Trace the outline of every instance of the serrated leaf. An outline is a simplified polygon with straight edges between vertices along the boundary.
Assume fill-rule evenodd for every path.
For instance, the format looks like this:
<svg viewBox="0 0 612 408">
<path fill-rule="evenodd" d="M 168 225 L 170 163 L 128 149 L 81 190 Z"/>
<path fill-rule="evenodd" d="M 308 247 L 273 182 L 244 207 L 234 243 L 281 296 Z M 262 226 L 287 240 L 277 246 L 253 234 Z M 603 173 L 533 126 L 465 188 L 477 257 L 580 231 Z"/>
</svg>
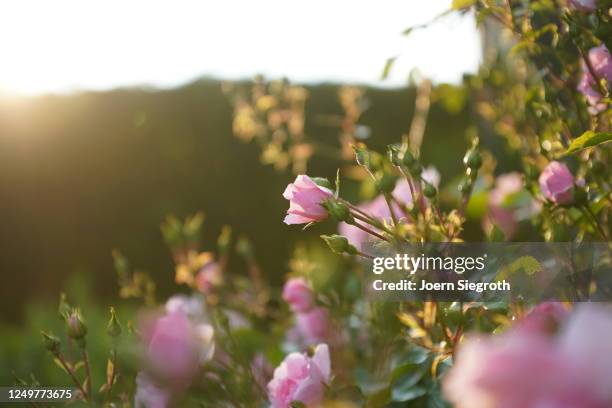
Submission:
<svg viewBox="0 0 612 408">
<path fill-rule="evenodd" d="M 605 143 L 612 141 L 612 132 L 596 132 L 589 130 L 577 138 L 573 140 L 568 148 L 565 153 L 565 155 L 571 154 L 579 151 Z"/>
</svg>

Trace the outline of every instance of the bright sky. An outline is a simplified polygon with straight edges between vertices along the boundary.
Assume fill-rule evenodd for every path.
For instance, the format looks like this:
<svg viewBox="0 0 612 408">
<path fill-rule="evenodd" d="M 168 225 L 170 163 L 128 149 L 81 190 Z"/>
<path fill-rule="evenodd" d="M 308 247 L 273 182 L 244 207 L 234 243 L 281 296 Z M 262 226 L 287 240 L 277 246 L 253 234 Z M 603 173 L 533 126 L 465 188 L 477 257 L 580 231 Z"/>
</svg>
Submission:
<svg viewBox="0 0 612 408">
<path fill-rule="evenodd" d="M 286 76 L 294 81 L 346 81 L 379 85 L 404 83 L 410 70 L 416 67 L 425 75 L 437 81 L 457 81 L 464 72 L 474 72 L 480 59 L 480 41 L 471 16 L 446 18 L 432 27 L 404 37 L 400 33 L 408 26 L 424 22 L 448 8 L 450 0 L 312 0 L 299 2 L 287 0 L 223 0 L 219 1 L 191 0 L 158 1 L 154 0 L 113 0 L 95 1 L 73 0 L 19 0 L 0 3 L 0 92 L 32 94 L 135 85 L 174 86 L 204 75 L 229 79 L 248 78 L 260 73 L 268 77 Z M 383 83 L 379 79 L 386 59 L 397 54 L 398 60 L 390 78 Z"/>
</svg>

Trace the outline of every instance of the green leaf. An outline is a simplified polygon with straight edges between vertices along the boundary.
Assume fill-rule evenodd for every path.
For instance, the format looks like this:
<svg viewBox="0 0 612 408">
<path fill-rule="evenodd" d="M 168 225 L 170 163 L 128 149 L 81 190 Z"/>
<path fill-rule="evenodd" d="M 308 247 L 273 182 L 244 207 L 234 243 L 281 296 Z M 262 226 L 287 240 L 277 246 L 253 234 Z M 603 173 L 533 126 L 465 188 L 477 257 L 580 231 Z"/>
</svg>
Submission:
<svg viewBox="0 0 612 408">
<path fill-rule="evenodd" d="M 588 148 L 592 147 L 608 142 L 612 141 L 612 132 L 595 132 L 589 130 L 577 138 L 573 140 L 567 150 L 566 149 L 565 155 L 571 154 L 582 150 Z"/>
<path fill-rule="evenodd" d="M 412 400 L 422 396 L 426 394 L 427 392 L 426 388 L 421 386 L 413 386 L 408 388 L 398 387 L 394 387 L 392 391 L 392 400 L 396 402 L 403 402 Z"/>
<path fill-rule="evenodd" d="M 394 56 L 387 59 L 385 63 L 381 77 L 382 80 L 387 79 L 389 75 L 392 68 L 398 56 Z"/>
<path fill-rule="evenodd" d="M 476 0 L 453 0 L 452 3 L 452 9 L 457 10 L 470 7 L 476 3 Z"/>
</svg>

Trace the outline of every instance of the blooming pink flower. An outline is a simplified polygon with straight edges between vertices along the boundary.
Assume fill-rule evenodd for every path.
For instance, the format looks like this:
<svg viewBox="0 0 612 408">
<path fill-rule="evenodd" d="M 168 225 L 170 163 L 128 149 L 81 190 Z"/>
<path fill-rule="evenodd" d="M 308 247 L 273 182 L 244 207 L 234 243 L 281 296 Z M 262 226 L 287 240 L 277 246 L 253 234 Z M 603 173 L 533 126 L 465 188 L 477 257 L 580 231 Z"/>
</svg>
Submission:
<svg viewBox="0 0 612 408">
<path fill-rule="evenodd" d="M 314 306 L 313 291 L 303 277 L 288 279 L 283 289 L 282 297 L 290 306 L 292 311 L 300 313 L 309 311 Z"/>
<path fill-rule="evenodd" d="M 333 196 L 333 192 L 327 188 L 317 185 L 311 178 L 306 175 L 298 175 L 293 183 L 289 184 L 283 193 L 283 197 L 291 202 L 284 221 L 287 224 L 302 224 L 324 220 L 328 215 L 322 203 Z"/>
<path fill-rule="evenodd" d="M 316 343 L 320 341 L 327 340 L 331 333 L 331 324 L 328 310 L 322 307 L 318 307 L 304 313 L 296 313 L 296 322 L 298 330 L 307 342 L 311 344 Z"/>
<path fill-rule="evenodd" d="M 315 349 L 312 357 L 299 353 L 292 353 L 286 356 L 280 366 L 275 369 L 273 378 L 268 384 L 268 395 L 273 408 L 289 408 L 292 401 L 298 401 L 309 407 L 319 404 L 323 401 L 325 388 L 331 378 L 331 366 L 328 346 L 320 343 Z"/>
<path fill-rule="evenodd" d="M 206 294 L 211 292 L 214 287 L 221 285 L 223 281 L 223 277 L 220 265 L 216 262 L 213 261 L 206 264 L 200 269 L 196 276 L 195 281 L 196 286 L 200 292 Z"/>
<path fill-rule="evenodd" d="M 565 408 L 602 408 L 612 406 L 612 344 L 609 340 L 612 335 L 612 315 L 611 310 L 600 306 L 586 305 L 578 308 L 563 324 L 557 337 L 538 331 L 527 330 L 520 326 L 498 336 L 468 338 L 457 351 L 455 363 L 443 380 L 443 391 L 449 401 L 459 408 L 540 408 L 544 407 Z M 547 309 L 554 315 L 561 310 L 550 304 L 535 313 L 540 313 Z"/>
<path fill-rule="evenodd" d="M 154 377 L 167 386 L 174 389 L 183 389 L 189 386 L 199 368 L 201 359 L 198 334 L 184 312 L 177 311 L 163 316 L 153 321 L 143 331 L 144 339 L 146 343 L 146 361 L 149 370 Z"/>
<path fill-rule="evenodd" d="M 569 5 L 573 8 L 581 11 L 585 11 L 590 12 L 595 10 L 597 6 L 596 4 L 597 0 L 569 0 Z"/>
<path fill-rule="evenodd" d="M 573 199 L 574 181 L 574 177 L 566 165 L 560 162 L 553 161 L 544 169 L 539 178 L 540 189 L 546 198 L 555 203 L 560 204 L 566 204 L 571 203 Z"/>
<path fill-rule="evenodd" d="M 612 57 L 605 44 L 589 49 L 588 57 L 593 73 L 583 61 L 582 66 L 582 78 L 578 85 L 577 89 L 585 96 L 590 107 L 589 111 L 594 115 L 606 109 L 606 104 L 602 102 L 603 97 L 598 84 L 599 79 L 606 79 L 610 84 L 612 81 Z M 597 77 L 596 79 L 593 74 Z"/>
</svg>

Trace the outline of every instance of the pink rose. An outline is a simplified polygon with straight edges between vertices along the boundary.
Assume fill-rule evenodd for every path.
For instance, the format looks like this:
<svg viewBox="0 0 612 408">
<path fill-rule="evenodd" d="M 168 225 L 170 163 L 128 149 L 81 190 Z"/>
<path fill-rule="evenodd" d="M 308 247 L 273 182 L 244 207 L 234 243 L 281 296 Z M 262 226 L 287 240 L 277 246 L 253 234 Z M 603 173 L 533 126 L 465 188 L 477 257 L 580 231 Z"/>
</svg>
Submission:
<svg viewBox="0 0 612 408">
<path fill-rule="evenodd" d="M 316 343 L 320 341 L 327 340 L 330 334 L 330 322 L 328 310 L 322 307 L 317 307 L 308 312 L 296 314 L 296 322 L 298 330 L 307 342 L 311 344 Z"/>
<path fill-rule="evenodd" d="M 207 294 L 211 292 L 214 287 L 220 286 L 223 282 L 223 277 L 219 263 L 213 261 L 206 264 L 200 269 L 196 276 L 195 281 L 196 286 L 201 293 Z"/>
<path fill-rule="evenodd" d="M 457 351 L 453 367 L 448 371 L 443 380 L 443 391 L 449 401 L 459 408 L 539 408 L 543 407 L 584 408 L 603 408 L 612 406 L 612 341 L 612 313 L 609 308 L 592 305 L 579 306 L 567 319 L 563 319 L 557 337 L 538 330 L 526 330 L 521 324 L 498 336 L 469 338 L 463 342 Z M 563 312 L 559 304 L 548 303 L 540 309 L 536 308 L 533 313 L 559 317 Z"/>
<path fill-rule="evenodd" d="M 185 314 L 180 310 L 163 316 L 151 322 L 142 330 L 146 344 L 146 362 L 152 375 L 162 383 L 173 389 L 184 389 L 190 385 L 200 366 L 200 351 L 198 339 L 198 334 Z"/>
<path fill-rule="evenodd" d="M 282 297 L 290 306 L 292 311 L 300 313 L 309 311 L 314 305 L 313 293 L 312 290 L 304 278 L 299 277 L 290 279 L 287 281 L 283 289 Z"/>
<path fill-rule="evenodd" d="M 293 183 L 289 184 L 283 193 L 283 197 L 291 202 L 284 221 L 287 224 L 302 224 L 324 220 L 328 215 L 326 210 L 322 205 L 324 201 L 333 197 L 333 192 L 327 188 L 318 185 L 309 177 L 305 175 L 298 175 Z"/>
<path fill-rule="evenodd" d="M 577 89 L 586 97 L 587 101 L 590 106 L 589 110 L 592 114 L 596 114 L 606 109 L 606 104 L 602 102 L 603 97 L 599 86 L 597 82 L 601 79 L 606 79 L 610 84 L 612 81 L 612 57 L 605 44 L 589 49 L 588 57 L 593 73 L 583 61 L 582 66 L 582 78 L 578 85 Z M 597 77 L 596 79 L 593 74 Z"/>
<path fill-rule="evenodd" d="M 570 204 L 573 200 L 574 177 L 566 165 L 560 162 L 552 161 L 543 171 L 539 178 L 539 182 L 540 188 L 545 197 L 551 201 L 558 204 Z"/>
<path fill-rule="evenodd" d="M 286 356 L 282 363 L 274 371 L 274 377 L 268 384 L 268 395 L 273 408 L 289 408 L 292 401 L 298 401 L 307 406 L 313 406 L 319 404 L 323 401 L 325 389 L 330 380 L 331 374 L 331 366 L 328 346 L 320 343 L 315 349 L 312 357 L 299 353 L 292 353 Z"/>
<path fill-rule="evenodd" d="M 569 0 L 569 5 L 573 8 L 582 11 L 590 12 L 595 10 L 597 6 L 596 4 L 596 0 Z"/>
</svg>

